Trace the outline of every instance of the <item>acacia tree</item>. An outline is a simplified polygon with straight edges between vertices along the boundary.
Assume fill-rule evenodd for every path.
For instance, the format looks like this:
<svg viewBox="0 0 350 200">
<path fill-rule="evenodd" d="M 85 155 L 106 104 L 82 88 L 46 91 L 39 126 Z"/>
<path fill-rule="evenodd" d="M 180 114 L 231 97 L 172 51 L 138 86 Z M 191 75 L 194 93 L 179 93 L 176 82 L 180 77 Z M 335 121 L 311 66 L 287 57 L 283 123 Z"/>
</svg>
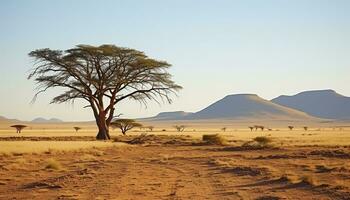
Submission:
<svg viewBox="0 0 350 200">
<path fill-rule="evenodd" d="M 83 128 L 79 127 L 72 127 L 75 129 L 76 133 Z"/>
<path fill-rule="evenodd" d="M 182 125 L 175 125 L 174 128 L 179 132 L 183 132 L 185 130 L 186 126 Z"/>
<path fill-rule="evenodd" d="M 15 128 L 16 129 L 16 133 L 21 133 L 22 130 L 28 126 L 25 125 L 12 125 L 11 127 Z"/>
<path fill-rule="evenodd" d="M 119 128 L 122 132 L 123 135 L 126 135 L 126 132 L 136 127 L 142 127 L 142 124 L 136 122 L 135 120 L 131 119 L 118 119 L 114 121 L 111 124 L 112 128 L 113 127 Z"/>
<path fill-rule="evenodd" d="M 159 103 L 160 101 L 171 103 L 170 95 L 175 93 L 183 87 L 176 84 L 171 79 L 171 75 L 166 71 L 171 65 L 164 61 L 160 61 L 150 58 L 142 52 L 132 49 L 120 47 L 113 45 L 89 46 L 91 45 L 79 45 L 74 48 L 63 51 L 59 50 L 41 49 L 30 52 L 29 56 L 35 59 L 34 67 L 30 73 L 27 79 L 34 79 L 38 86 L 38 90 L 33 99 L 33 102 L 39 94 L 53 88 L 61 88 L 65 89 L 63 93 L 53 98 L 51 103 L 73 102 L 78 99 L 83 99 L 88 103 L 86 107 L 91 107 L 98 129 L 97 139 L 102 140 L 110 139 L 109 130 L 110 124 L 114 117 L 115 108 L 118 103 L 126 99 L 132 99 L 144 104 L 149 100 L 153 100 Z"/>
<path fill-rule="evenodd" d="M 154 128 L 154 126 L 148 126 L 145 128 L 147 128 L 152 132 Z"/>
</svg>

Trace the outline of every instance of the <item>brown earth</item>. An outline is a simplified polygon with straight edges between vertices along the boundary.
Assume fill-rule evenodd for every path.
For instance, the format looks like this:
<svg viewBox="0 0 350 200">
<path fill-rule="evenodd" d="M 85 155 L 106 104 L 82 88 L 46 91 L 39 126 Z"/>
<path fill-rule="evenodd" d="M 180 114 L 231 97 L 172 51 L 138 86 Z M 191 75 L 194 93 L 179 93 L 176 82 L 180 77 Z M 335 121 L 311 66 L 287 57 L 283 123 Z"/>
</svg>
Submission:
<svg viewBox="0 0 350 200">
<path fill-rule="evenodd" d="M 176 139 L 163 137 L 155 139 L 150 143 L 109 148 L 65 152 L 55 151 L 38 154 L 1 155 L 0 160 L 0 199 L 261 199 L 318 199 L 350 199 L 350 147 L 319 147 L 321 146 L 270 148 L 256 150 L 238 147 L 207 145 L 193 141 L 189 138 Z M 48 165 L 52 161 L 54 166 Z"/>
</svg>

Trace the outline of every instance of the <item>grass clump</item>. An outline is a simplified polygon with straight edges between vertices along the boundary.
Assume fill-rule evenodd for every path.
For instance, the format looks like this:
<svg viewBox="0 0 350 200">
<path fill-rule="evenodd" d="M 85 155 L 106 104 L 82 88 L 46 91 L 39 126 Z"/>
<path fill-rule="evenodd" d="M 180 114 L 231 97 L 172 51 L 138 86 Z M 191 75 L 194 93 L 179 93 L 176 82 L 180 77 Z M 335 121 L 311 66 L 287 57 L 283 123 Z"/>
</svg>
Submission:
<svg viewBox="0 0 350 200">
<path fill-rule="evenodd" d="M 222 136 L 218 134 L 212 134 L 210 135 L 203 135 L 202 138 L 203 141 L 209 144 L 224 145 L 228 144 L 227 143 L 227 139 Z"/>
<path fill-rule="evenodd" d="M 54 159 L 48 159 L 46 162 L 45 168 L 48 169 L 58 170 L 62 169 L 62 167 L 61 163 Z"/>
<path fill-rule="evenodd" d="M 259 145 L 263 147 L 271 145 L 272 139 L 267 137 L 261 136 L 254 138 L 253 141 L 257 142 Z"/>
<path fill-rule="evenodd" d="M 241 146 L 245 147 L 247 147 L 260 148 L 258 149 L 263 148 L 269 148 L 274 146 L 272 144 L 273 140 L 271 138 L 263 136 L 259 136 L 257 137 L 256 137 L 251 141 L 246 142 Z"/>
</svg>

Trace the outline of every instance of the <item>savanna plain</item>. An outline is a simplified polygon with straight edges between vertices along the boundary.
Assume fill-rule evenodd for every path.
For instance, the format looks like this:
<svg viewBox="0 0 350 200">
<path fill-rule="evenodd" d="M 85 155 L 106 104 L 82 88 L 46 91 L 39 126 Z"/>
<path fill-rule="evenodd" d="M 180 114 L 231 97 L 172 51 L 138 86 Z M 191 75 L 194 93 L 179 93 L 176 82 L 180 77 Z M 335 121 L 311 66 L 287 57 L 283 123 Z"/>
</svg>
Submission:
<svg viewBox="0 0 350 200">
<path fill-rule="evenodd" d="M 81 130 L 74 132 L 74 123 L 42 124 L 31 124 L 19 134 L 5 124 L 1 124 L 0 136 L 0 199 L 258 199 L 262 200 L 285 199 L 350 199 L 350 128 L 343 125 L 311 124 L 306 131 L 299 123 L 291 130 L 283 123 L 276 123 L 263 130 L 250 130 L 247 124 L 224 122 L 223 121 L 187 123 L 183 131 L 179 132 L 173 127 L 177 122 L 144 122 L 155 127 L 152 131 L 146 128 L 136 128 L 123 135 L 116 129 L 111 131 L 112 141 L 95 141 L 96 130 L 93 123 L 80 123 Z"/>
</svg>

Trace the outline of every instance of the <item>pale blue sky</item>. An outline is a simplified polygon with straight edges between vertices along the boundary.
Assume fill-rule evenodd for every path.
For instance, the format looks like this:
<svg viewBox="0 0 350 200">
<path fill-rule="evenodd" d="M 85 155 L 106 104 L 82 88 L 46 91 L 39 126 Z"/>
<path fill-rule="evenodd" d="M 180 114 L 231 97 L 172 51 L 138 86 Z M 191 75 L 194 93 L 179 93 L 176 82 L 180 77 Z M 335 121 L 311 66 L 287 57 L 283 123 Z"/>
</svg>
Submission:
<svg viewBox="0 0 350 200">
<path fill-rule="evenodd" d="M 225 0 L 208 1 L 192 0 L 150 0 L 100 1 L 84 0 L 50 1 L 0 0 L 0 115 L 27 120 L 40 116 L 47 117 L 56 117 L 66 120 L 89 120 L 93 118 L 90 110 L 81 108 L 84 103 L 55 105 L 49 105 L 50 98 L 57 93 L 57 89 L 40 96 L 35 104 L 31 106 L 30 101 L 34 94 L 34 86 L 33 81 L 25 79 L 32 64 L 27 54 L 32 50 L 40 48 L 66 49 L 78 44 L 114 44 L 141 50 L 152 57 L 170 62 L 173 66 L 171 70 L 175 81 L 185 87 L 171 105 L 160 105 L 151 102 L 147 108 L 136 103 L 123 103 L 116 108 L 118 112 L 123 113 L 125 117 L 140 117 L 151 116 L 159 112 L 176 110 L 197 111 L 228 94 L 241 93 L 255 93 L 264 98 L 270 99 L 282 94 L 294 94 L 304 90 L 321 89 L 333 89 L 342 94 L 350 96 L 350 1 L 344 0 Z"/>
</svg>

